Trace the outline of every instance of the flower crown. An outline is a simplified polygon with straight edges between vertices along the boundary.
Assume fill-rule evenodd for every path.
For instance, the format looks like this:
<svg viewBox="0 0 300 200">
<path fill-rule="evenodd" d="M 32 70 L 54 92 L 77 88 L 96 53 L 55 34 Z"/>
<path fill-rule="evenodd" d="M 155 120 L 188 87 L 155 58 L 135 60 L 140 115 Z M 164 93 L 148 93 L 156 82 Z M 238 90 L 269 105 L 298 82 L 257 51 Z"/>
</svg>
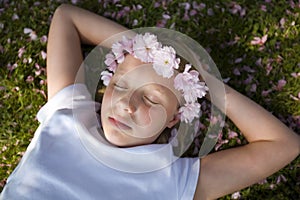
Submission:
<svg viewBox="0 0 300 200">
<path fill-rule="evenodd" d="M 180 58 L 176 58 L 176 52 L 172 46 L 164 46 L 157 40 L 157 36 L 147 32 L 148 33 L 135 35 L 132 39 L 128 39 L 127 37 L 123 36 L 122 40 L 113 44 L 111 52 L 106 55 L 104 63 L 107 65 L 107 69 L 101 73 L 101 79 L 106 87 L 108 85 L 118 65 L 124 61 L 126 54 L 130 54 L 145 63 L 153 63 L 153 67 L 157 74 L 162 76 L 165 78 L 170 78 L 174 74 L 174 70 L 179 69 Z M 192 122 L 194 118 L 198 118 L 200 114 L 200 109 L 201 105 L 196 100 L 205 96 L 208 90 L 208 88 L 204 82 L 200 82 L 199 77 L 199 73 L 195 70 L 190 70 L 192 64 L 186 64 L 184 72 L 177 74 L 174 80 L 174 87 L 181 92 L 185 100 L 185 104 L 179 108 L 179 113 L 181 121 L 188 123 Z"/>
</svg>

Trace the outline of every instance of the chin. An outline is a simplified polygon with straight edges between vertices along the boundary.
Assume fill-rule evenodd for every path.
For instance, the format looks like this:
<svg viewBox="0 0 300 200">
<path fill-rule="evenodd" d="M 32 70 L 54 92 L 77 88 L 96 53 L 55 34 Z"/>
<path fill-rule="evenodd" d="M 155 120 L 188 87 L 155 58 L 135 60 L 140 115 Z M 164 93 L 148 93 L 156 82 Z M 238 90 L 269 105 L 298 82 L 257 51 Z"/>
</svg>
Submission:
<svg viewBox="0 0 300 200">
<path fill-rule="evenodd" d="M 107 134 L 109 135 L 105 134 L 104 134 L 106 138 L 107 141 L 111 144 L 117 147 L 124 148 L 128 147 L 132 147 L 144 145 L 150 144 L 154 141 L 132 141 L 134 140 L 129 141 L 126 137 L 126 140 L 125 138 L 115 137 L 113 135 Z"/>
</svg>

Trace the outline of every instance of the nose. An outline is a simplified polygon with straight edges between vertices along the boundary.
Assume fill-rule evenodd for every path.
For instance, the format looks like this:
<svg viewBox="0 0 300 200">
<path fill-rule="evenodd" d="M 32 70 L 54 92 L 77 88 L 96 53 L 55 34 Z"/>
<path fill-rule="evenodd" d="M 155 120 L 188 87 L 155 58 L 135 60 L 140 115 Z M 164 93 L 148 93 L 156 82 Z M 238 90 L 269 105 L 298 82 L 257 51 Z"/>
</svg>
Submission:
<svg viewBox="0 0 300 200">
<path fill-rule="evenodd" d="M 135 103 L 133 95 L 131 96 L 127 95 L 125 96 L 124 94 L 124 96 L 120 98 L 118 102 L 116 102 L 117 104 L 116 106 L 121 110 L 122 110 L 130 114 L 133 114 L 136 110 L 137 109 Z"/>
</svg>

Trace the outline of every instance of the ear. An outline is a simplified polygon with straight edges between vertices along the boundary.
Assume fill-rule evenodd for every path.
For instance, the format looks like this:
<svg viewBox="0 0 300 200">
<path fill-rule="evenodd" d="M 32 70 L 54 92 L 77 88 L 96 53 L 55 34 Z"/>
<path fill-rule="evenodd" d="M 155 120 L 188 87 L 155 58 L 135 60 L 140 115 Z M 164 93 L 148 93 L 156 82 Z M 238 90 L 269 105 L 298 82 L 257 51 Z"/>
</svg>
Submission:
<svg viewBox="0 0 300 200">
<path fill-rule="evenodd" d="M 174 114 L 173 118 L 167 123 L 167 127 L 170 128 L 174 127 L 173 126 L 179 122 L 180 118 L 178 114 Z"/>
</svg>

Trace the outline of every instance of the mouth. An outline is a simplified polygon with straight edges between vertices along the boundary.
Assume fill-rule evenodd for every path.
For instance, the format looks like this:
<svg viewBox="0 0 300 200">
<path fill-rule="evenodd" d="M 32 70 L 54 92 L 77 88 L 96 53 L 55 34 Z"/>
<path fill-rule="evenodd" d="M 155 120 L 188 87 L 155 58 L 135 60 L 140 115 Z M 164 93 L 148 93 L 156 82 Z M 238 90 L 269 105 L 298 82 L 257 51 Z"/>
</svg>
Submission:
<svg viewBox="0 0 300 200">
<path fill-rule="evenodd" d="M 131 128 L 131 127 L 124 123 L 123 123 L 120 121 L 112 117 L 108 117 L 109 122 L 115 126 L 116 127 L 123 130 L 130 130 Z"/>
</svg>

